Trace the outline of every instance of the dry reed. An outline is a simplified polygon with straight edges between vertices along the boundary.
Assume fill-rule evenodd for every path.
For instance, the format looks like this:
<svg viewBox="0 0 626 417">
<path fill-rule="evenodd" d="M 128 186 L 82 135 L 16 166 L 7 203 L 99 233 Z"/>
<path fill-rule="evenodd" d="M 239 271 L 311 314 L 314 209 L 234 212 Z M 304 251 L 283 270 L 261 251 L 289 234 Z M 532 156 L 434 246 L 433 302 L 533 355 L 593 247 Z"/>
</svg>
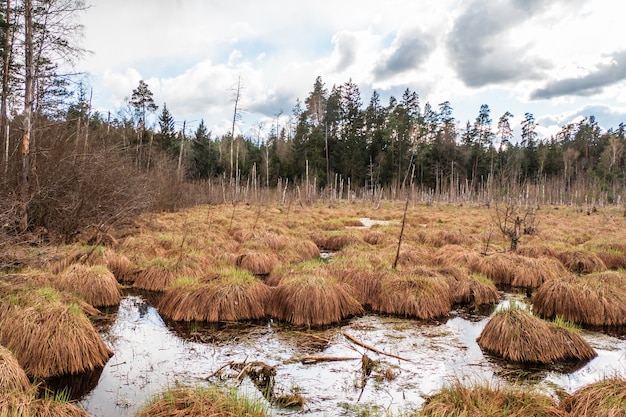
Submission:
<svg viewBox="0 0 626 417">
<path fill-rule="evenodd" d="M 234 392 L 227 392 L 216 387 L 196 388 L 178 386 L 162 393 L 140 410 L 136 417 L 229 417 L 233 416 L 250 417 L 263 417 L 267 415 L 263 406 Z"/>
<path fill-rule="evenodd" d="M 185 257 L 165 258 L 157 257 L 150 260 L 137 276 L 133 285 L 134 288 L 152 291 L 164 291 L 179 278 L 184 277 L 199 277 L 203 275 L 203 269 L 200 264 L 195 258 L 189 257 Z"/>
<path fill-rule="evenodd" d="M 0 395 L 0 416 L 7 417 L 89 417 L 90 415 L 86 411 L 71 403 L 63 401 L 56 401 L 53 399 L 42 398 L 37 398 L 34 389 L 27 392 L 16 392 L 9 394 L 4 394 Z"/>
<path fill-rule="evenodd" d="M 4 395 L 17 392 L 26 392 L 31 386 L 30 382 L 26 374 L 10 350 L 0 345 L 0 395 Z"/>
<path fill-rule="evenodd" d="M 489 384 L 469 386 L 464 386 L 459 380 L 451 385 L 443 388 L 437 393 L 427 398 L 419 415 L 425 417 L 475 417 L 479 416 L 500 417 L 566 417 L 567 413 L 560 409 L 549 396 L 542 394 L 514 388 L 491 387 Z"/>
<path fill-rule="evenodd" d="M 181 279 L 167 290 L 158 305 L 159 312 L 165 317 L 175 321 L 193 321 L 216 322 L 251 320 L 264 318 L 266 305 L 270 296 L 270 288 L 246 271 L 226 268 L 219 272 L 218 277 L 204 282 L 198 279 Z"/>
<path fill-rule="evenodd" d="M 582 274 L 605 271 L 607 267 L 602 260 L 595 254 L 591 252 L 583 250 L 565 250 L 557 253 L 557 257 L 569 271 Z"/>
<path fill-rule="evenodd" d="M 52 285 L 61 290 L 71 292 L 81 297 L 88 303 L 95 307 L 99 307 L 114 306 L 119 304 L 121 300 L 121 295 L 119 285 L 113 274 L 104 265 L 87 266 L 80 264 L 74 264 L 63 271 L 57 278 L 52 281 Z"/>
<path fill-rule="evenodd" d="M 617 376 L 604 379 L 579 389 L 572 395 L 563 400 L 561 407 L 573 416 L 588 417 L 606 416 L 609 417 L 626 417 L 626 379 Z"/>
<path fill-rule="evenodd" d="M 2 299 L 4 307 L 0 313 L 0 343 L 12 351 L 28 376 L 40 378 L 90 371 L 104 366 L 113 353 L 104 343 L 90 321 L 77 304 L 64 304 L 60 294 L 52 288 L 39 288 L 14 292 Z"/>
<path fill-rule="evenodd" d="M 524 363 L 540 363 L 547 364 L 565 360 L 587 360 L 596 356 L 595 351 L 581 336 L 572 329 L 543 321 L 526 310 L 519 308 L 512 308 L 498 311 L 489 321 L 477 339 L 479 346 L 484 350 L 510 361 Z"/>
<path fill-rule="evenodd" d="M 579 276 L 570 276 L 563 279 L 555 280 L 546 283 L 539 288 L 533 296 L 533 309 L 539 315 L 550 318 L 559 317 L 576 323 L 597 326 L 618 326 L 626 324 L 626 279 L 623 273 L 613 272 L 605 272 Z"/>
<path fill-rule="evenodd" d="M 311 263 L 311 268 L 304 267 L 300 271 L 287 275 L 281 280 L 279 285 L 273 289 L 268 311 L 271 316 L 277 319 L 301 326 L 323 326 L 338 322 L 349 317 L 361 315 L 363 311 L 362 305 L 353 297 L 355 290 L 347 284 L 339 282 L 325 271 L 316 263 Z"/>
<path fill-rule="evenodd" d="M 425 319 L 435 318 L 448 314 L 451 308 L 451 297 L 450 288 L 445 279 L 433 271 L 426 268 L 422 268 L 411 272 L 404 272 L 385 275 L 381 282 L 379 296 L 372 302 L 372 309 L 377 312 L 388 314 Z"/>
</svg>

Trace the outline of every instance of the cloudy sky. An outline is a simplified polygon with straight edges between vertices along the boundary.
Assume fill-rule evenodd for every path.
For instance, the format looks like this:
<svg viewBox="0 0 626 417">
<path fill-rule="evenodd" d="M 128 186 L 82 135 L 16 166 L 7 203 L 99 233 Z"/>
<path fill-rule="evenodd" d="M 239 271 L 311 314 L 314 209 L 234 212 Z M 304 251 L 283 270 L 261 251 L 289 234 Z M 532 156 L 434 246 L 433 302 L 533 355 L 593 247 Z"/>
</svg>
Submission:
<svg viewBox="0 0 626 417">
<path fill-rule="evenodd" d="M 602 127 L 615 127 L 626 118 L 626 26 L 623 22 L 626 3 L 613 0 L 396 0 L 377 1 L 317 0 L 91 0 L 91 6 L 81 19 L 85 26 L 83 46 L 93 52 L 80 63 L 79 69 L 88 73 L 88 82 L 93 88 L 93 104 L 96 109 L 115 113 L 142 79 L 147 82 L 160 108 L 165 102 L 180 126 L 185 119 L 190 133 L 202 118 L 215 135 L 226 133 L 232 121 L 234 87 L 241 76 L 243 116 L 237 129 L 248 134 L 261 123 L 271 122 L 279 112 L 289 116 L 297 99 L 304 100 L 320 75 L 328 90 L 351 79 L 358 85 L 365 106 L 376 89 L 386 106 L 389 96 L 400 98 L 406 87 L 419 94 L 422 106 L 428 101 L 434 106 L 448 99 L 454 110 L 453 115 L 462 125 L 475 119 L 482 104 L 489 104 L 495 130 L 498 118 L 507 111 L 515 115 L 513 126 L 517 128 L 526 111 L 534 114 L 543 136 L 556 132 L 563 125 L 582 116 L 594 115 Z"/>
</svg>

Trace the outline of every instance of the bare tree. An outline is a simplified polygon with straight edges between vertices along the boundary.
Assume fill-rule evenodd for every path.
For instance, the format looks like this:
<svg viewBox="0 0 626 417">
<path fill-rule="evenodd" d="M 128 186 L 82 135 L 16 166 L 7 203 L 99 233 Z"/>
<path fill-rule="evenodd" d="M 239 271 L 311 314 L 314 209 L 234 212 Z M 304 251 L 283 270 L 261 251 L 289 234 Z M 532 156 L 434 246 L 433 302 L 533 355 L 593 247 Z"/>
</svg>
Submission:
<svg viewBox="0 0 626 417">
<path fill-rule="evenodd" d="M 24 14 L 25 46 L 24 50 L 25 68 L 25 83 L 24 106 L 23 125 L 22 148 L 22 166 L 20 202 L 20 228 L 22 232 L 26 231 L 28 227 L 28 212 L 27 208 L 29 197 L 30 148 L 33 102 L 33 88 L 34 84 L 33 63 L 33 38 L 32 33 L 33 27 L 32 8 L 31 0 L 24 0 L 24 6 L 25 10 Z"/>
<path fill-rule="evenodd" d="M 233 176 L 234 162 L 233 158 L 234 154 L 235 128 L 236 122 L 240 117 L 241 110 L 239 106 L 240 105 L 241 93 L 243 87 L 241 83 L 241 76 L 238 76 L 237 86 L 234 90 L 234 98 L 233 96 L 234 106 L 233 117 L 231 131 L 230 157 L 230 177 L 232 181 Z"/>
<path fill-rule="evenodd" d="M 4 171 L 6 175 L 8 168 L 8 159 L 9 137 L 7 109 L 7 102 L 9 91 L 9 67 L 11 59 L 12 46 L 11 41 L 11 0 L 6 0 L 4 40 L 2 89 L 0 101 L 0 134 L 1 138 L 0 142 L 4 141 Z"/>
<path fill-rule="evenodd" d="M 522 212 L 512 203 L 506 203 L 503 207 L 496 203 L 494 217 L 494 222 L 504 236 L 510 240 L 510 251 L 516 251 L 520 242 L 521 238 L 524 234 L 531 235 L 537 232 L 538 223 L 535 210 L 531 209 L 527 209 Z"/>
</svg>

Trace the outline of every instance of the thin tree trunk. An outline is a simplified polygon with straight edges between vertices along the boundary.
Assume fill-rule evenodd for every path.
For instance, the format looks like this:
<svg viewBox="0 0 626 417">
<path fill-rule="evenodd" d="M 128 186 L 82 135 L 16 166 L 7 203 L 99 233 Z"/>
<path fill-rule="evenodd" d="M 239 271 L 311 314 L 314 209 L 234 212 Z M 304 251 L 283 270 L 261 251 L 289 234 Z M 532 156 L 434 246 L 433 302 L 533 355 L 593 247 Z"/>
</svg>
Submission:
<svg viewBox="0 0 626 417">
<path fill-rule="evenodd" d="M 28 229 L 28 218 L 27 207 L 29 196 L 30 147 L 33 98 L 33 84 L 34 80 L 33 71 L 33 47 L 32 30 L 33 28 L 31 0 L 24 0 L 25 14 L 25 85 L 24 108 L 23 133 L 22 142 L 22 164 L 20 213 L 20 228 L 23 233 Z"/>
<path fill-rule="evenodd" d="M 11 0 L 6 0 L 6 9 L 5 13 L 6 21 L 4 49 L 3 64 L 3 70 L 2 89 L 0 103 L 0 134 L 5 142 L 4 165 L 4 173 L 8 173 L 8 160 L 9 136 L 7 110 L 7 105 L 9 78 L 9 67 L 11 52 L 11 44 L 10 40 L 11 36 Z"/>
</svg>

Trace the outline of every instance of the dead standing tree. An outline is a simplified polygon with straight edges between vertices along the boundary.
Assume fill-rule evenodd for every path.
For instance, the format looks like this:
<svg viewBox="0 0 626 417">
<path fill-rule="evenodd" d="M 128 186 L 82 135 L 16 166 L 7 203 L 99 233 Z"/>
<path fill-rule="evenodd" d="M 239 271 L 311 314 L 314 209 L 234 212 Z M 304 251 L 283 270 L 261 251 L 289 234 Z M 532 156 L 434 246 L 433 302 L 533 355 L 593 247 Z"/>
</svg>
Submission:
<svg viewBox="0 0 626 417">
<path fill-rule="evenodd" d="M 536 233 L 538 223 L 535 210 L 529 208 L 522 212 L 512 203 L 507 203 L 503 207 L 496 204 L 494 216 L 493 220 L 496 225 L 504 236 L 510 241 L 510 249 L 513 253 L 516 251 L 521 239 L 524 234 L 529 235 Z"/>
</svg>

